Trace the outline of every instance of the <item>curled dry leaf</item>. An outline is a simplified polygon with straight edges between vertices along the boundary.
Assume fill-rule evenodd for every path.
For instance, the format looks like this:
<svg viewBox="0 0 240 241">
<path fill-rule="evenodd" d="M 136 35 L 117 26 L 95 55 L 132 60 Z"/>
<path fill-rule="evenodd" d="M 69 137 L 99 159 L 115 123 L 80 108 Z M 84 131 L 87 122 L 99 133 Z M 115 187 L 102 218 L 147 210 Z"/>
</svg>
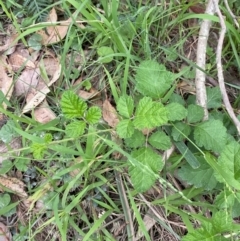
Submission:
<svg viewBox="0 0 240 241">
<path fill-rule="evenodd" d="M 43 45 L 47 45 L 59 42 L 60 41 L 66 36 L 68 29 L 68 28 L 72 21 L 71 18 L 65 21 L 63 21 L 57 22 L 57 16 L 55 8 L 53 8 L 50 12 L 48 18 L 46 22 L 49 23 L 51 23 L 55 26 L 50 26 L 43 30 L 38 31 L 38 35 L 39 33 L 42 37 L 42 43 Z"/>
<path fill-rule="evenodd" d="M 43 87 L 43 88 L 36 91 L 36 90 L 31 92 L 30 95 L 34 96 L 31 98 L 27 97 L 27 103 L 24 107 L 22 111 L 22 114 L 32 110 L 36 108 L 45 98 L 46 96 L 50 91 L 49 87 L 58 80 L 61 74 L 61 65 L 59 65 L 58 68 L 54 74 L 52 80 L 46 85 L 48 86 Z"/>
<path fill-rule="evenodd" d="M 14 95 L 18 97 L 19 96 L 26 95 L 31 89 L 35 89 L 37 86 L 39 82 L 40 74 L 40 70 L 39 68 L 31 69 L 25 68 L 27 69 L 24 69 L 20 76 L 18 78 L 15 84 L 14 89 Z"/>
<path fill-rule="evenodd" d="M 111 127 L 115 128 L 119 121 L 116 110 L 115 109 L 107 99 L 103 102 L 103 107 L 101 108 L 103 108 L 102 112 L 103 118 L 108 124 Z"/>
<path fill-rule="evenodd" d="M 2 56 L 4 55 L 0 56 L 0 89 L 8 101 L 10 99 L 13 91 L 13 78 L 8 76 L 8 73 L 11 72 L 11 66 L 7 63 L 6 56 Z M 8 106 L 4 103 L 3 102 L 3 107 L 5 108 Z"/>
<path fill-rule="evenodd" d="M 195 95 L 196 93 L 196 89 L 193 83 L 191 82 L 181 81 L 183 82 L 181 82 L 177 85 L 177 89 L 178 88 L 181 90 L 182 94 L 189 93 Z"/>
<path fill-rule="evenodd" d="M 5 225 L 1 222 L 0 223 L 0 241 L 10 241 L 12 240 L 12 236 L 7 226 Z"/>
<path fill-rule="evenodd" d="M 18 149 L 19 149 L 22 147 L 22 143 L 20 138 L 14 138 L 8 145 L 4 144 L 6 143 L 0 142 L 0 154 L 1 152 L 0 159 L 0 165 L 4 160 L 8 159 L 11 159 L 11 157 L 19 155 L 19 153 Z M 14 153 L 10 154 L 9 151 L 10 147 L 13 150 L 17 150 Z"/>
<path fill-rule="evenodd" d="M 56 118 L 56 114 L 51 110 L 46 100 L 44 100 L 43 103 L 42 103 L 38 106 L 39 107 L 35 109 L 33 114 L 36 121 L 40 122 L 41 123 L 47 123 Z"/>
<path fill-rule="evenodd" d="M 0 175 L 0 191 L 3 192 L 7 189 L 13 192 L 17 195 L 22 198 L 26 198 L 28 196 L 24 189 L 25 185 L 23 182 L 18 179 L 13 177 L 9 177 L 5 175 Z"/>
<path fill-rule="evenodd" d="M 9 61 L 12 67 L 13 71 L 17 71 L 22 68 L 26 67 L 34 69 L 35 67 L 35 65 L 30 55 L 29 54 L 28 50 L 22 47 L 22 46 L 18 48 L 17 47 L 16 51 L 9 56 Z"/>
</svg>

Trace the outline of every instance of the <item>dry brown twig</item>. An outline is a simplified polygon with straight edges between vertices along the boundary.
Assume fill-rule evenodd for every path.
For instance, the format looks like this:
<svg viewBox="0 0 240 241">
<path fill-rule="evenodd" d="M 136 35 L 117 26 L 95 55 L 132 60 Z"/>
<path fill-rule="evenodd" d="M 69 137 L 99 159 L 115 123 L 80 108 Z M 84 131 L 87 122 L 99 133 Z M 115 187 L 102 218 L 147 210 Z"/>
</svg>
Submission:
<svg viewBox="0 0 240 241">
<path fill-rule="evenodd" d="M 199 33 L 197 52 L 196 63 L 199 68 L 196 69 L 195 86 L 196 84 L 196 98 L 197 104 L 203 107 L 204 111 L 204 120 L 208 119 L 207 98 L 206 92 L 205 81 L 206 77 L 204 72 L 205 68 L 206 56 L 207 43 L 209 35 L 209 33 L 211 25 L 211 21 L 207 19 L 204 19 L 201 25 L 201 27 Z M 210 15 L 214 15 L 215 11 L 215 7 L 213 1 L 214 0 L 209 0 L 208 4 L 207 5 L 205 13 L 209 14 Z"/>
<path fill-rule="evenodd" d="M 221 62 L 222 56 L 222 50 L 224 39 L 224 38 L 226 31 L 226 26 L 223 15 L 222 14 L 219 8 L 218 4 L 218 0 L 213 0 L 216 10 L 216 12 L 218 16 L 220 21 L 221 29 L 218 42 L 216 56 L 217 67 L 218 77 L 219 86 L 222 96 L 224 104 L 228 113 L 236 127 L 238 131 L 239 136 L 240 134 L 240 123 L 235 114 L 229 100 L 225 86 L 223 73 L 222 60 Z"/>
</svg>

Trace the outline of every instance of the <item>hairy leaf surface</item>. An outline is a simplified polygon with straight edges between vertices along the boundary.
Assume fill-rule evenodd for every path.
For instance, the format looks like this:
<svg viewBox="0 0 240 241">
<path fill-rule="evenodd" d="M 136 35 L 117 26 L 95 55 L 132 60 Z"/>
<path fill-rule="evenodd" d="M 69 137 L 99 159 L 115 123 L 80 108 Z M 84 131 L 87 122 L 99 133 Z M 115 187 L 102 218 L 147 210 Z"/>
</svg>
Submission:
<svg viewBox="0 0 240 241">
<path fill-rule="evenodd" d="M 171 86 L 174 80 L 174 76 L 171 72 L 167 71 L 164 65 L 161 65 L 157 62 L 153 60 L 146 60 L 148 61 L 143 61 L 139 66 L 137 70 L 136 79 L 137 84 L 136 85 L 137 90 L 144 95 L 147 96 L 157 99 L 163 97 L 166 92 Z"/>
<path fill-rule="evenodd" d="M 145 97 L 140 100 L 135 114 L 135 118 L 133 122 L 133 123 L 136 128 L 141 130 L 145 128 L 153 128 L 167 123 L 168 119 L 168 113 L 165 107 L 160 103 L 153 102 L 151 98 L 147 97 Z"/>
<path fill-rule="evenodd" d="M 197 125 L 194 130 L 194 138 L 196 142 L 196 143 L 199 147 L 203 147 L 208 150 L 211 150 L 217 152 L 221 152 L 225 145 L 227 140 L 227 135 L 226 128 L 224 127 L 222 122 L 218 120 L 208 120 Z"/>
<path fill-rule="evenodd" d="M 154 152 L 151 148 L 147 147 L 143 148 L 138 149 L 140 150 L 136 150 L 131 153 L 132 157 L 136 159 L 139 163 L 138 164 L 134 166 L 130 166 L 129 171 L 131 178 L 132 181 L 135 188 L 138 192 L 142 192 L 146 191 L 153 185 L 156 180 L 158 175 L 156 174 L 163 168 L 164 164 L 162 159 L 161 156 Z"/>
<path fill-rule="evenodd" d="M 132 116 L 134 107 L 134 102 L 132 97 L 128 96 L 123 96 L 119 98 L 117 105 L 117 109 L 122 116 L 128 118 L 130 118 Z"/>
</svg>

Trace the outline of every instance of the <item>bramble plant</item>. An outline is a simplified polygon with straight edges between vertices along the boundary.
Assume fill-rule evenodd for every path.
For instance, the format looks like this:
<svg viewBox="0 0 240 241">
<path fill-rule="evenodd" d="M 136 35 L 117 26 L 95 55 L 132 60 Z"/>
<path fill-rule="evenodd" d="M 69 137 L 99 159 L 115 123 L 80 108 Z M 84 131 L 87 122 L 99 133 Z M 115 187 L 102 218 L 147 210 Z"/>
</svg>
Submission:
<svg viewBox="0 0 240 241">
<path fill-rule="evenodd" d="M 70 0 L 60 1 L 0 0 L 1 12 L 1 42 L 0 71 L 3 78 L 0 87 L 0 211 L 0 229 L 7 228 L 0 237 L 10 231 L 12 236 L 3 239 L 16 241 L 35 240 L 67 240 L 96 241 L 135 240 L 232 241 L 239 240 L 240 192 L 240 147 L 238 133 L 222 102 L 222 94 L 216 83 L 206 87 L 208 120 L 204 120 L 204 109 L 196 103 L 194 79 L 196 75 L 195 46 L 201 21 L 213 20 L 214 40 L 219 23 L 216 16 L 193 13 L 192 9 L 200 7 L 193 1 L 164 1 Z M 224 15 L 227 28 L 222 59 L 225 75 L 226 69 L 239 80 L 240 58 L 240 34 L 235 25 L 237 21 L 230 16 L 229 11 L 223 4 L 219 3 L 221 11 Z M 215 57 L 216 41 L 209 40 L 206 57 L 205 75 L 217 79 Z M 240 105 L 239 86 L 228 83 L 231 79 L 224 78 L 231 88 L 228 93 L 236 114 Z M 229 0 L 229 5 L 235 16 L 239 15 L 239 1 Z"/>
</svg>

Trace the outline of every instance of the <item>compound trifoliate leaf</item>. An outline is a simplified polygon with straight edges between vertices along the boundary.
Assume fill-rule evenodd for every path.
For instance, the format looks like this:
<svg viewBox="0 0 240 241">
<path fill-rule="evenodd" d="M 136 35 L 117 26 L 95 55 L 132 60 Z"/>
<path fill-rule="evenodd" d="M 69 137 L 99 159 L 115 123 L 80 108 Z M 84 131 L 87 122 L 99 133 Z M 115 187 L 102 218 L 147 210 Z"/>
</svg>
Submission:
<svg viewBox="0 0 240 241">
<path fill-rule="evenodd" d="M 168 111 L 168 119 L 171 121 L 175 121 L 184 119 L 187 115 L 187 111 L 183 105 L 173 102 L 174 103 L 171 103 L 167 105 L 166 106 L 166 107 Z"/>
<path fill-rule="evenodd" d="M 150 136 L 149 141 L 150 144 L 157 149 L 164 150 L 166 150 L 170 148 L 172 144 L 171 141 L 171 139 L 162 131 L 158 131 L 154 133 Z"/>
<path fill-rule="evenodd" d="M 86 125 L 87 124 L 83 121 L 74 121 L 72 122 L 66 126 L 66 130 L 65 131 L 67 135 L 68 136 L 74 138 L 76 138 L 82 135 L 84 132 Z"/>
<path fill-rule="evenodd" d="M 90 124 L 94 124 L 98 123 L 99 119 L 100 121 L 101 115 L 101 109 L 99 107 L 95 106 L 91 107 L 90 107 L 86 113 L 85 117 L 86 121 Z"/>
<path fill-rule="evenodd" d="M 123 117 L 130 118 L 132 116 L 134 107 L 134 102 L 132 97 L 128 96 L 123 96 L 119 98 L 117 105 L 117 109 L 121 116 L 122 115 Z"/>
<path fill-rule="evenodd" d="M 143 61 L 139 66 L 136 72 L 136 89 L 141 93 L 146 96 L 148 96 L 157 99 L 163 97 L 164 95 L 170 88 L 174 80 L 174 76 L 171 72 L 167 71 L 164 65 L 161 65 L 157 62 L 153 60 L 146 60 L 148 61 Z"/>
<path fill-rule="evenodd" d="M 167 123 L 168 119 L 168 112 L 164 106 L 161 103 L 153 102 L 151 98 L 147 97 L 143 97 L 139 102 L 139 103 L 136 110 L 135 117 L 133 123 L 136 128 L 141 130 L 145 128 L 153 128 Z"/>
<path fill-rule="evenodd" d="M 198 122 L 202 120 L 204 116 L 204 111 L 202 107 L 198 105 L 192 104 L 190 104 L 187 109 L 188 111 L 187 119 L 188 123 L 194 123 Z"/>
<path fill-rule="evenodd" d="M 133 124 L 131 120 L 123 120 L 121 121 L 117 124 L 117 125 L 116 129 L 117 133 L 118 134 L 120 138 L 129 138 L 133 135 L 134 131 L 134 127 Z"/>
<path fill-rule="evenodd" d="M 141 131 L 135 129 L 133 135 L 129 138 L 127 138 L 124 140 L 127 147 L 134 148 L 140 147 L 143 146 L 143 145 L 145 141 L 145 137 Z"/>
<path fill-rule="evenodd" d="M 206 190 L 211 190 L 215 188 L 218 182 L 217 181 L 214 174 L 214 171 L 210 165 L 206 162 L 204 158 L 200 157 L 197 158 L 201 166 L 195 169 L 194 169 L 187 163 L 181 166 L 181 167 L 178 171 L 178 176 L 183 180 L 187 182 L 188 184 L 193 185 L 197 188 L 203 187 Z"/>
<path fill-rule="evenodd" d="M 211 150 L 215 152 L 221 152 L 225 145 L 227 140 L 227 131 L 222 122 L 218 120 L 208 120 L 197 125 L 194 129 L 194 138 L 196 142 L 196 143 L 199 147 L 203 147 L 207 150 Z"/>
<path fill-rule="evenodd" d="M 171 134 L 174 140 L 177 141 L 182 141 L 184 139 L 190 134 L 191 130 L 190 126 L 185 123 L 181 122 L 177 122 L 179 123 L 175 123 L 172 129 L 172 130 Z"/>
<path fill-rule="evenodd" d="M 70 119 L 72 118 L 83 117 L 84 113 L 85 112 L 87 108 L 87 104 L 74 93 L 75 92 L 70 91 L 66 91 L 62 96 L 61 102 L 61 106 L 63 114 L 68 118 Z"/>
<path fill-rule="evenodd" d="M 136 159 L 139 163 L 138 163 L 134 166 L 130 166 L 129 171 L 134 188 L 139 192 L 143 192 L 148 190 L 154 183 L 158 177 L 158 172 L 163 169 L 164 164 L 162 159 L 160 155 L 159 155 L 150 148 L 148 147 L 144 147 L 134 151 L 131 154 L 132 157 Z"/>
<path fill-rule="evenodd" d="M 208 109 L 213 108 L 217 108 L 221 107 L 222 103 L 222 99 L 221 92 L 219 87 L 208 87 L 206 88 L 207 94 L 207 107 Z"/>
</svg>

